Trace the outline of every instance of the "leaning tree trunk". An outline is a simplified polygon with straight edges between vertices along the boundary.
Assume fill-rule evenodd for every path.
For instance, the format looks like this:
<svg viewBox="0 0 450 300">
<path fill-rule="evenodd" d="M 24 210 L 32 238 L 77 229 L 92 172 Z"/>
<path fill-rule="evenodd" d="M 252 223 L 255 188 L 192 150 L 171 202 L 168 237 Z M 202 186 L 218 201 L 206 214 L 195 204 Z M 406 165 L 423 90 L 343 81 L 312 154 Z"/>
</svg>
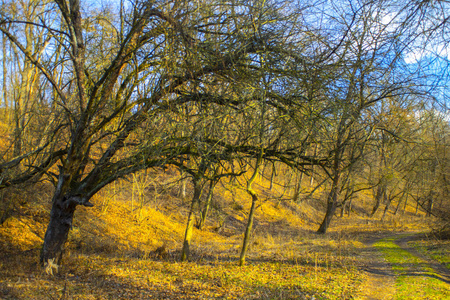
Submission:
<svg viewBox="0 0 450 300">
<path fill-rule="evenodd" d="M 252 203 L 251 208 L 249 214 L 248 221 L 244 237 L 243 244 L 241 251 L 239 263 L 240 266 L 243 266 L 245 263 L 245 257 L 247 252 L 251 234 L 252 229 L 253 225 L 254 216 L 256 208 L 256 204 L 258 199 L 256 193 L 251 193 L 252 199 Z"/>
<path fill-rule="evenodd" d="M 247 183 L 247 193 L 251 195 L 252 199 L 252 203 L 249 214 L 242 247 L 239 261 L 239 265 L 242 266 L 245 264 L 245 259 L 251 235 L 252 230 L 255 211 L 258 198 L 255 190 L 253 190 L 252 185 L 257 176 L 262 159 L 263 151 L 261 150 L 256 162 L 254 172 L 252 176 Z"/>
<path fill-rule="evenodd" d="M 198 225 L 198 229 L 202 229 L 206 221 L 207 216 L 211 203 L 215 187 L 217 181 L 212 180 L 210 183 L 209 189 L 207 197 L 203 211 L 201 212 L 200 221 Z"/>
<path fill-rule="evenodd" d="M 58 270 L 64 250 L 64 246 L 67 240 L 69 232 L 72 226 L 72 222 L 75 210 L 78 205 L 84 205 L 89 207 L 93 206 L 92 204 L 82 197 L 78 196 L 67 196 L 55 193 L 50 217 L 50 221 L 45 234 L 44 239 L 43 247 L 41 252 L 40 261 L 45 269 L 46 273 L 52 275 L 58 272 Z"/>
<path fill-rule="evenodd" d="M 195 212 L 198 206 L 200 200 L 201 192 L 201 187 L 198 179 L 194 179 L 194 194 L 192 200 L 187 223 L 185 231 L 185 234 L 181 256 L 181 261 L 185 261 L 189 258 L 191 241 L 193 232 L 193 229 L 195 221 Z"/>
<path fill-rule="evenodd" d="M 321 234 L 325 234 L 327 231 L 331 222 L 332 218 L 334 215 L 336 211 L 337 207 L 337 196 L 335 192 L 331 192 L 328 198 L 327 204 L 327 208 L 325 216 L 317 232 Z"/>
<path fill-rule="evenodd" d="M 75 211 L 76 205 L 64 196 L 55 195 L 50 216 L 50 221 L 45 234 L 43 246 L 40 259 L 41 264 L 44 266 L 46 272 L 51 275 L 58 272 L 58 267 L 60 264 L 64 249 L 64 245 L 67 241 L 68 235 L 72 225 L 73 216 Z"/>
<path fill-rule="evenodd" d="M 391 195 L 387 196 L 386 190 L 383 197 L 386 204 L 385 203 L 385 208 L 383 212 L 383 214 L 380 220 L 383 221 L 384 221 L 385 218 L 389 209 L 390 209 L 391 203 L 392 202 Z"/>
<path fill-rule="evenodd" d="M 317 233 L 321 234 L 325 234 L 337 209 L 338 203 L 337 203 L 339 191 L 339 175 L 337 171 L 333 180 L 332 187 L 327 199 L 327 207 L 325 216 L 317 232 Z"/>
<path fill-rule="evenodd" d="M 72 223 L 75 210 L 78 205 L 83 205 L 91 208 L 93 205 L 88 198 L 78 194 L 74 195 L 65 192 L 68 188 L 68 180 L 70 176 L 64 173 L 61 167 L 58 184 L 55 190 L 52 202 L 52 207 L 50 217 L 50 221 L 45 234 L 43 246 L 41 251 L 40 262 L 47 274 L 52 275 L 58 272 L 58 270 L 64 250 L 64 246 L 67 240 L 69 232 L 72 227 Z"/>
<path fill-rule="evenodd" d="M 379 184 L 377 187 L 377 189 L 375 197 L 375 203 L 371 213 L 370 212 L 370 217 L 373 217 L 378 210 L 381 204 L 382 200 L 382 198 L 385 192 L 385 188 L 383 184 Z"/>
</svg>

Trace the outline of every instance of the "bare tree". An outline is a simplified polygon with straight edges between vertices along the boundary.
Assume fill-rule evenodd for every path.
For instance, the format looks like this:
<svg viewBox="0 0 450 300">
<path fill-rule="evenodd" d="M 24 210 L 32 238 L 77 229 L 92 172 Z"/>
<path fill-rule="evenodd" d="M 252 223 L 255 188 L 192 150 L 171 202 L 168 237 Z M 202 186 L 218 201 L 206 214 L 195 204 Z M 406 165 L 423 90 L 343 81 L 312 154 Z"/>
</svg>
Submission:
<svg viewBox="0 0 450 300">
<path fill-rule="evenodd" d="M 89 19 L 84 17 L 81 11 L 81 0 L 42 2 L 46 11 L 54 12 L 54 18 L 61 21 L 51 25 L 43 18 L 30 25 L 40 28 L 52 47 L 46 50 L 47 57 L 39 59 L 25 47 L 15 33 L 14 28 L 25 21 L 19 18 L 7 17 L 0 20 L 0 29 L 31 64 L 38 69 L 43 82 L 54 91 L 52 102 L 59 108 L 61 115 L 52 133 L 61 139 L 52 150 L 44 146 L 46 165 L 39 167 L 39 172 L 46 172 L 56 183 L 52 204 L 51 218 L 45 236 L 41 260 L 49 273 L 55 271 L 60 261 L 77 205 L 92 206 L 90 198 L 102 188 L 116 179 L 145 168 L 178 162 L 180 157 L 187 155 L 199 156 L 197 149 L 190 147 L 189 137 L 179 137 L 170 120 L 180 113 L 179 107 L 187 103 L 205 102 L 222 106 L 243 106 L 254 98 L 250 89 L 243 93 L 241 87 L 256 75 L 260 76 L 263 72 L 253 72 L 252 53 L 270 52 L 283 47 L 275 47 L 274 25 L 267 21 L 275 17 L 269 7 L 277 4 L 261 2 L 255 10 L 252 3 L 233 3 L 234 11 L 227 10 L 228 5 L 220 1 L 191 3 L 182 1 L 174 3 L 167 1 L 154 2 L 140 1 L 120 8 L 123 17 L 109 22 L 94 24 L 114 37 L 107 41 L 85 29 Z M 50 60 L 57 51 L 61 51 L 60 58 L 71 63 L 58 64 Z M 64 69 L 61 77 L 55 78 L 54 69 Z M 254 25 L 257 18 L 265 18 L 258 29 Z M 6 162 L 1 167 L 6 170 L 13 162 Z M 58 169 L 48 169 L 58 161 Z M 160 124 L 169 125 L 161 131 Z M 227 144 L 215 142 L 225 148 Z M 16 177 L 7 180 L 11 184 Z M 231 153 L 237 148 L 228 148 Z"/>
</svg>

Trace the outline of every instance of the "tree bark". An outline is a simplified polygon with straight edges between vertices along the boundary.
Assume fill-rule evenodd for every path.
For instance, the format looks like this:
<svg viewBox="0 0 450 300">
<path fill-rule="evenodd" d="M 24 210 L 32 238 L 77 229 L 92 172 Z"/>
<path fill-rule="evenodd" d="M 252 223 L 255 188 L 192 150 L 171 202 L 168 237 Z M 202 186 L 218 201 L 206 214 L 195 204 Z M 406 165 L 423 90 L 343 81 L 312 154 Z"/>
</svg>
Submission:
<svg viewBox="0 0 450 300">
<path fill-rule="evenodd" d="M 332 218 L 334 215 L 336 211 L 337 207 L 337 189 L 333 187 L 333 188 L 328 197 L 326 213 L 324 219 L 321 224 L 317 232 L 317 233 L 321 234 L 325 234 L 327 231 L 331 222 Z"/>
<path fill-rule="evenodd" d="M 64 168 L 60 166 L 60 173 L 57 186 L 56 187 L 52 201 L 52 209 L 50 215 L 50 221 L 45 234 L 43 246 L 41 251 L 40 262 L 47 274 L 52 275 L 58 272 L 58 268 L 60 264 L 64 250 L 64 246 L 67 240 L 69 232 L 72 227 L 72 223 L 75 210 L 78 205 L 83 205 L 91 208 L 93 204 L 89 202 L 89 198 L 84 195 L 74 194 L 70 194 L 69 183 L 71 176 L 64 172 Z"/>
<path fill-rule="evenodd" d="M 201 214 L 200 223 L 199 221 L 198 228 L 201 229 L 202 229 L 206 221 L 207 216 L 211 203 L 214 191 L 217 181 L 212 180 L 210 183 L 209 189 L 207 197 L 204 208 Z"/>
<path fill-rule="evenodd" d="M 77 205 L 76 200 L 60 195 L 55 195 L 50 216 L 50 221 L 45 234 L 43 247 L 41 254 L 40 261 L 47 274 L 52 275 L 58 272 L 58 267 L 60 264 L 64 250 L 64 245 L 67 241 L 68 235 L 72 225 L 73 216 Z"/>
<path fill-rule="evenodd" d="M 294 193 L 293 198 L 293 202 L 298 202 L 299 200 L 300 193 L 302 181 L 303 176 L 303 172 L 300 173 L 300 177 L 297 181 L 295 185 Z"/>
<path fill-rule="evenodd" d="M 431 217 L 432 215 L 432 213 L 434 201 L 433 193 L 431 192 L 428 197 L 427 208 L 426 217 Z"/>
<path fill-rule="evenodd" d="M 353 198 L 350 198 L 350 199 L 347 206 L 347 216 L 349 217 L 352 210 L 352 202 Z"/>
<path fill-rule="evenodd" d="M 317 233 L 321 234 L 325 234 L 327 230 L 336 211 L 338 204 L 338 200 L 340 180 L 341 172 L 340 166 L 341 162 L 341 156 L 342 148 L 336 152 L 334 160 L 334 172 L 331 189 L 329 194 L 327 198 L 327 207 L 325 216 L 317 232 Z"/>
<path fill-rule="evenodd" d="M 3 33 L 2 35 L 2 66 L 3 74 L 2 78 L 3 96 L 5 110 L 4 111 L 6 124 L 10 123 L 9 122 L 9 111 L 8 113 L 9 107 L 8 95 L 7 78 L 7 56 L 8 58 L 6 45 L 7 39 Z"/>
<path fill-rule="evenodd" d="M 276 174 L 276 169 L 274 164 L 273 163 L 272 169 L 270 181 L 270 185 L 269 189 L 272 191 L 273 190 L 274 182 L 274 178 Z"/>
<path fill-rule="evenodd" d="M 239 265 L 242 266 L 245 264 L 245 258 L 248 248 L 250 238 L 253 225 L 254 214 L 256 209 L 256 204 L 258 199 L 256 191 L 252 187 L 253 182 L 254 182 L 259 171 L 260 166 L 262 159 L 263 154 L 263 150 L 261 149 L 256 161 L 254 172 L 250 179 L 248 180 L 247 185 L 247 193 L 251 195 L 252 199 L 252 203 L 249 214 L 248 221 L 245 233 L 239 261 Z"/>
<path fill-rule="evenodd" d="M 386 205 L 381 218 L 381 221 L 383 221 L 386 216 L 387 213 L 390 207 L 391 203 L 392 200 L 390 196 L 388 197 L 386 193 L 386 190 L 384 193 L 384 198 Z"/>
<path fill-rule="evenodd" d="M 256 208 L 256 204 L 258 199 L 256 193 L 251 193 L 252 199 L 252 203 L 251 208 L 249 214 L 248 221 L 244 237 L 243 244 L 240 256 L 239 265 L 242 266 L 245 264 L 245 257 L 247 252 L 251 234 L 252 229 L 253 225 L 254 216 Z"/>
<path fill-rule="evenodd" d="M 189 258 L 190 252 L 190 248 L 193 231 L 195 220 L 195 212 L 198 206 L 201 194 L 201 187 L 198 179 L 194 179 L 194 194 L 192 200 L 187 223 L 185 231 L 185 234 L 181 256 L 181 261 L 185 261 Z"/>
<path fill-rule="evenodd" d="M 373 217 L 378 210 L 380 206 L 382 201 L 381 200 L 385 192 L 385 188 L 383 184 L 379 184 L 377 188 L 376 195 L 375 194 L 375 199 L 376 201 L 374 206 L 370 215 L 370 217 Z"/>
</svg>

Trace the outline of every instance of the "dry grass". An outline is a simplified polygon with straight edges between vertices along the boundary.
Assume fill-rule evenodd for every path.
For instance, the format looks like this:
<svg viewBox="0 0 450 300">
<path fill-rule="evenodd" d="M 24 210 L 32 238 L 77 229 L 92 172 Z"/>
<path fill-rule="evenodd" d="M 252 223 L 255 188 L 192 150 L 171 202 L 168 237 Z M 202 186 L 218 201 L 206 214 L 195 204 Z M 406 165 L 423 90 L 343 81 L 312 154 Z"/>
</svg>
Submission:
<svg viewBox="0 0 450 300">
<path fill-rule="evenodd" d="M 384 221 L 369 220 L 362 214 L 336 219 L 327 235 L 314 234 L 322 217 L 316 198 L 297 203 L 289 201 L 279 186 L 269 191 L 267 182 L 261 180 L 257 188 L 263 197 L 257 210 L 254 230 L 246 265 L 240 268 L 237 263 L 249 204 L 249 195 L 237 185 L 218 186 L 209 219 L 203 231 L 195 229 L 191 261 L 179 264 L 179 258 L 189 200 L 177 197 L 176 173 L 162 174 L 158 173 L 158 184 L 147 187 L 143 202 L 135 196 L 130 182 L 119 182 L 93 198 L 94 208 L 79 208 L 76 213 L 73 229 L 70 235 L 61 276 L 49 277 L 42 272 L 38 265 L 39 250 L 48 220 L 49 193 L 43 193 L 41 199 L 35 199 L 24 204 L 0 226 L 1 251 L 0 262 L 0 298 L 7 299 L 312 299 L 355 299 L 363 297 L 367 274 L 361 271 L 358 254 L 364 247 L 364 240 L 393 231 L 423 231 L 424 222 L 407 211 L 404 216 L 392 216 Z M 367 209 L 362 206 L 356 210 Z"/>
</svg>

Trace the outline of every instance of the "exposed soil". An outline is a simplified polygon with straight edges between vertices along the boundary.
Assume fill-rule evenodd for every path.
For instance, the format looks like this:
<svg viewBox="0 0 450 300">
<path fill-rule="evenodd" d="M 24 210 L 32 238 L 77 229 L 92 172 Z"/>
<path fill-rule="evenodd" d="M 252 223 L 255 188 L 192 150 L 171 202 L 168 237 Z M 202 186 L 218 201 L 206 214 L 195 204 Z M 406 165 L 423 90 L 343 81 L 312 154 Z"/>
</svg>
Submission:
<svg viewBox="0 0 450 300">
<path fill-rule="evenodd" d="M 384 259 L 382 253 L 373 245 L 383 237 L 373 237 L 365 241 L 366 248 L 361 253 L 361 259 L 362 263 L 361 268 L 366 272 L 367 278 L 367 283 L 364 289 L 364 299 L 372 300 L 381 299 L 392 299 L 395 293 L 395 275 L 390 264 Z"/>
<path fill-rule="evenodd" d="M 397 239 L 395 242 L 402 249 L 407 251 L 411 254 L 425 261 L 427 265 L 424 267 L 432 268 L 436 274 L 432 276 L 450 285 L 450 270 L 440 263 L 434 260 L 429 257 L 425 256 L 415 249 L 409 246 L 407 242 L 418 240 L 423 237 L 420 235 L 411 235 L 413 236 L 408 236 Z M 407 274 L 415 275 L 430 276 L 431 275 L 424 275 L 425 271 L 422 267 L 420 270 L 414 270 L 414 274 L 409 272 Z"/>
</svg>

